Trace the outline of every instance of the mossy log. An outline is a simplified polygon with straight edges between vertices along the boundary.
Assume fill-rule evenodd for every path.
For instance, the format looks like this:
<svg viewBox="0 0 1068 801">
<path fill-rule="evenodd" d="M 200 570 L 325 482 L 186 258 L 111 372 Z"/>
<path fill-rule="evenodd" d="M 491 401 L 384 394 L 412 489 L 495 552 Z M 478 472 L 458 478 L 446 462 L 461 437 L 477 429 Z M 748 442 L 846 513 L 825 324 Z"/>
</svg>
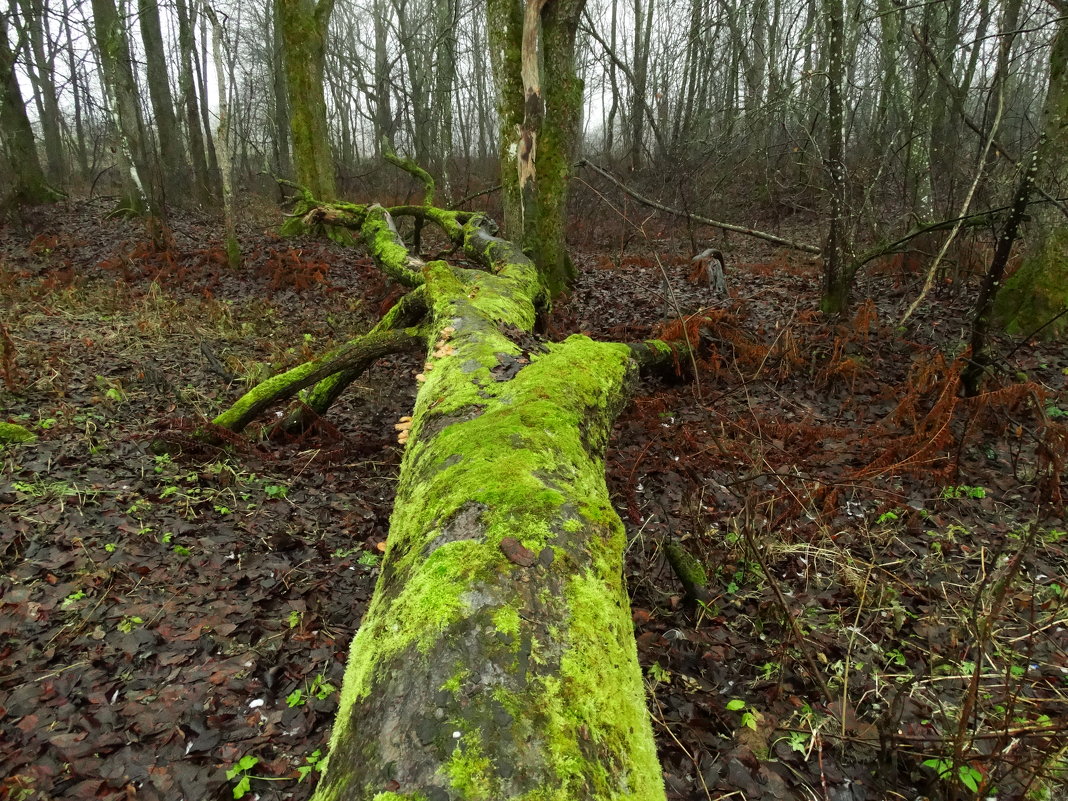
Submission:
<svg viewBox="0 0 1068 801">
<path fill-rule="evenodd" d="M 560 343 L 541 342 L 530 333 L 546 290 L 534 264 L 516 245 L 495 236 L 495 226 L 483 216 L 428 207 L 398 209 L 436 224 L 482 269 L 468 269 L 433 260 L 416 273 L 384 208 L 334 204 L 301 210 L 305 225 L 327 224 L 359 230 L 378 264 L 410 279 L 423 317 L 405 331 L 426 343 L 427 355 L 412 416 L 397 423 L 405 450 L 380 580 L 351 648 L 327 764 L 313 799 L 324 801 L 567 799 L 634 799 L 660 801 L 665 797 L 637 655 L 623 575 L 624 529 L 605 488 L 603 454 L 614 417 L 639 366 L 673 362 L 674 356 L 665 343 L 614 344 L 575 335 Z"/>
</svg>

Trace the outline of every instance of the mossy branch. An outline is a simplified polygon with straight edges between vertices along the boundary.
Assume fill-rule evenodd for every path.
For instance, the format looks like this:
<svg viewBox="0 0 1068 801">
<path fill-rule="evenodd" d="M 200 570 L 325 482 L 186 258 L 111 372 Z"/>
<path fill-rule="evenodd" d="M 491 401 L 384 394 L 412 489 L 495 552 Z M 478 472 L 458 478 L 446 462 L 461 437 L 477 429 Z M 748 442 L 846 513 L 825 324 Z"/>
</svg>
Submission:
<svg viewBox="0 0 1068 801">
<path fill-rule="evenodd" d="M 315 417 L 323 415 L 346 388 L 361 375 L 371 365 L 371 361 L 356 363 L 351 367 L 333 374 L 323 379 L 302 396 L 301 403 L 291 410 L 283 422 L 281 427 L 288 432 L 303 431 Z M 424 290 L 420 287 L 403 296 L 398 302 L 376 326 L 372 332 L 412 328 L 418 325 L 426 315 L 427 307 Z"/>
<path fill-rule="evenodd" d="M 418 180 L 424 186 L 424 206 L 434 206 L 435 192 L 435 180 L 429 173 L 410 158 L 398 156 L 390 145 L 387 138 L 383 137 L 381 141 L 381 147 L 383 158 L 391 164 L 408 173 Z"/>
<path fill-rule="evenodd" d="M 408 329 L 375 331 L 352 340 L 334 351 L 264 381 L 245 394 L 228 410 L 214 419 L 214 424 L 239 433 L 253 420 L 274 404 L 292 397 L 302 389 L 317 383 L 330 376 L 345 371 L 360 373 L 378 358 L 396 352 L 412 349 L 423 343 L 424 339 L 417 332 Z"/>
<path fill-rule="evenodd" d="M 692 555 L 676 539 L 669 539 L 663 545 L 664 554 L 675 575 L 683 586 L 687 600 L 693 604 L 709 602 L 711 597 L 707 587 L 707 575 L 701 563 Z"/>
</svg>

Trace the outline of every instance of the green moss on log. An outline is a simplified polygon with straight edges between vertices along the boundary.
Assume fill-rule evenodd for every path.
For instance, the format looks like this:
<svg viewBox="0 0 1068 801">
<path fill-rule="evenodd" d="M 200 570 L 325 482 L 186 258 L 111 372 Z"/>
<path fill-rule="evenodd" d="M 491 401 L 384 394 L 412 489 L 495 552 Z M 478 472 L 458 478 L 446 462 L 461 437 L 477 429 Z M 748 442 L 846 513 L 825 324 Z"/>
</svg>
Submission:
<svg viewBox="0 0 1068 801">
<path fill-rule="evenodd" d="M 0 444 L 11 443 L 23 443 L 32 441 L 36 439 L 36 435 L 27 429 L 17 424 L 2 422 L 0 425 Z"/>
</svg>

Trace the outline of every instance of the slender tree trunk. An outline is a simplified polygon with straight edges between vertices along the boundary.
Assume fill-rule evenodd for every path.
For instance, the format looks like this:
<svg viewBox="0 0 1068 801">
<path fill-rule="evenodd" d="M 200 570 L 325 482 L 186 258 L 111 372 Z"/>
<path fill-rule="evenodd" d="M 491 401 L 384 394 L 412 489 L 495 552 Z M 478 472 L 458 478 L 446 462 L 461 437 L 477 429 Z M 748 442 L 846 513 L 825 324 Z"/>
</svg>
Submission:
<svg viewBox="0 0 1068 801">
<path fill-rule="evenodd" d="M 980 367 L 986 366 L 985 328 L 993 318 L 1015 336 L 1040 336 L 1045 339 L 1063 341 L 1068 338 L 1068 224 L 1059 212 L 1046 206 L 1030 208 L 1032 219 L 1029 228 L 1034 232 L 1027 256 L 1019 270 L 1001 284 L 1006 267 L 999 258 L 1004 244 L 1006 264 L 1012 244 L 1008 239 L 1014 232 L 1007 229 L 1002 236 L 980 298 L 983 304 L 978 304 L 972 348 Z M 1059 19 L 1049 58 L 1049 85 L 1044 106 L 1044 121 L 1031 180 L 1041 176 L 1044 183 L 1064 186 L 1068 179 L 1068 16 Z M 1024 174 L 1019 192 L 1029 193 L 1034 188 L 1026 183 L 1030 175 Z M 976 380 L 967 389 L 974 392 L 980 383 Z"/>
<path fill-rule="evenodd" d="M 221 197 L 219 169 L 212 131 L 213 130 L 207 85 L 208 54 L 209 40 L 207 29 L 207 15 L 199 14 L 200 26 L 199 36 L 200 48 L 200 57 L 196 57 L 196 49 L 192 52 L 199 98 L 199 111 L 205 144 L 205 152 L 211 184 L 212 196 Z"/>
<path fill-rule="evenodd" d="M 20 3 L 28 41 L 28 48 L 33 57 L 32 68 L 29 72 L 39 99 L 41 116 L 41 127 L 47 161 L 47 177 L 54 186 L 60 187 L 65 185 L 69 171 L 67 158 L 62 136 L 62 118 L 59 108 L 53 65 L 55 50 L 49 37 L 47 9 L 43 0 L 24 0 Z"/>
<path fill-rule="evenodd" d="M 386 0 L 374 0 L 373 26 L 374 34 L 374 90 L 375 112 L 375 137 L 376 153 L 378 153 L 378 145 L 384 138 L 392 150 L 395 146 L 395 135 L 393 114 L 391 100 L 392 91 L 390 73 L 388 27 L 387 5 Z"/>
<path fill-rule="evenodd" d="M 273 98 L 273 119 L 276 159 L 275 168 L 281 177 L 289 180 L 293 177 L 290 147 L 290 121 L 288 95 L 286 83 L 284 48 L 281 27 L 280 9 L 278 3 L 271 3 L 271 67 Z"/>
<path fill-rule="evenodd" d="M 435 153 L 432 161 L 439 186 L 447 203 L 451 202 L 452 193 L 449 172 L 449 162 L 453 147 L 453 88 L 455 80 L 457 37 L 456 29 L 459 25 L 457 0 L 435 0 L 437 49 L 434 64 L 434 86 L 432 102 L 432 118 L 435 132 Z"/>
<path fill-rule="evenodd" d="M 83 99 L 82 84 L 74 46 L 74 42 L 70 23 L 71 11 L 68 4 L 68 0 L 64 0 L 62 8 L 63 22 L 66 45 L 67 65 L 70 78 L 74 120 L 75 139 L 73 145 L 81 180 L 88 180 L 90 171 L 85 128 L 83 120 Z"/>
<path fill-rule="evenodd" d="M 574 279 L 577 273 L 566 251 L 564 216 L 566 211 L 568 184 L 582 108 L 583 86 L 575 75 L 574 63 L 576 28 L 585 0 L 528 0 L 525 10 L 506 0 L 489 0 L 488 14 L 493 65 L 500 99 L 501 139 L 501 168 L 506 226 L 512 238 L 519 240 L 526 251 L 531 253 L 551 294 L 562 292 Z"/>
<path fill-rule="evenodd" d="M 644 0 L 646 4 L 643 12 L 642 0 L 633 0 L 634 48 L 634 63 L 630 118 L 631 126 L 629 148 L 631 170 L 640 170 L 644 154 L 644 138 L 646 99 L 648 84 L 648 69 L 650 53 L 654 0 Z"/>
<path fill-rule="evenodd" d="M 174 200 L 188 196 L 187 170 L 175 114 L 161 30 L 158 0 L 138 0 L 139 21 L 148 79 L 148 91 L 154 118 L 159 145 L 159 180 L 169 199 Z"/>
<path fill-rule="evenodd" d="M 102 80 L 120 142 L 120 151 L 124 161 L 126 189 L 130 209 L 161 220 L 164 213 L 161 190 L 153 181 L 154 175 L 149 165 L 152 157 L 145 134 L 145 127 L 140 108 L 140 100 L 124 21 L 120 16 L 113 0 L 92 0 L 97 51 L 101 66 Z"/>
<path fill-rule="evenodd" d="M 0 140 L 13 180 L 10 200 L 18 205 L 43 203 L 55 198 L 48 184 L 38 155 L 31 125 L 27 115 L 14 67 L 16 58 L 10 47 L 8 37 L 9 13 L 0 11 Z"/>
<path fill-rule="evenodd" d="M 620 90 L 615 59 L 609 58 L 608 72 L 611 88 L 611 101 L 605 125 L 605 133 L 604 148 L 607 157 L 611 158 L 614 145 L 615 126 L 620 104 Z M 612 53 L 616 52 L 618 45 L 618 4 L 612 1 L 611 9 L 610 49 Z"/>
<path fill-rule="evenodd" d="M 217 90 L 219 102 L 218 127 L 214 141 L 219 165 L 223 202 L 225 230 L 225 245 L 229 266 L 234 269 L 240 265 L 241 257 L 240 244 L 236 234 L 232 178 L 233 166 L 230 148 L 230 114 L 222 48 L 223 40 L 223 29 L 214 10 L 209 4 L 203 8 L 212 25 L 213 37 L 212 51 L 217 83 Z M 233 81 L 233 75 L 231 71 L 231 86 Z"/>
<path fill-rule="evenodd" d="M 194 37 L 195 21 L 185 0 L 176 0 L 179 40 L 178 54 L 179 60 L 178 68 L 179 90 L 184 117 L 195 186 L 195 194 L 202 204 L 210 204 L 213 196 L 212 181 L 206 154 L 193 66 L 195 58 L 195 48 Z"/>
<path fill-rule="evenodd" d="M 852 276 L 846 263 L 846 206 L 844 164 L 843 49 L 843 36 L 844 30 L 842 0 L 823 0 L 828 93 L 826 134 L 827 138 L 827 181 L 830 209 L 827 243 L 823 253 L 824 286 L 821 307 L 828 315 L 840 315 L 848 305 Z"/>
</svg>

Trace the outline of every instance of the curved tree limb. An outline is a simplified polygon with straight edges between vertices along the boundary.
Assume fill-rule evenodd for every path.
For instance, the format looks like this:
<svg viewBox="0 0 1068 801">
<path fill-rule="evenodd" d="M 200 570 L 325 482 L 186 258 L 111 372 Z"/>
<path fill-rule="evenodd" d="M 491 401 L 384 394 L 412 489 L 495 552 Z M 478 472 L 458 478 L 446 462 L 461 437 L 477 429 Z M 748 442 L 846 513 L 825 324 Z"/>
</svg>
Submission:
<svg viewBox="0 0 1068 801">
<path fill-rule="evenodd" d="M 421 167 L 412 159 L 398 156 L 394 151 L 387 139 L 383 137 L 380 144 L 383 158 L 388 162 L 411 175 L 422 183 L 424 187 L 424 205 L 432 207 L 435 197 L 435 180 L 426 170 Z"/>
<path fill-rule="evenodd" d="M 354 378 L 378 358 L 396 352 L 413 349 L 426 340 L 409 329 L 375 331 L 352 340 L 336 350 L 264 381 L 245 394 L 228 410 L 214 419 L 214 424 L 236 432 L 242 431 L 249 423 L 274 404 L 292 397 L 302 389 L 340 372 L 355 373 Z"/>
<path fill-rule="evenodd" d="M 791 249 L 820 256 L 822 250 L 814 245 L 792 241 L 776 235 L 734 224 L 718 221 L 688 212 L 675 209 L 645 197 L 627 186 L 609 172 L 584 158 L 576 165 L 588 167 L 615 185 L 626 194 L 643 205 L 705 225 L 746 235 Z"/>
<path fill-rule="evenodd" d="M 303 431 L 315 417 L 323 415 L 350 384 L 361 376 L 372 364 L 377 357 L 359 360 L 350 367 L 324 378 L 302 395 L 301 400 L 288 414 L 282 424 L 282 428 L 289 432 Z M 423 289 L 417 288 L 400 298 L 398 302 L 375 327 L 371 332 L 409 329 L 418 325 L 426 315 L 427 307 Z"/>
</svg>

